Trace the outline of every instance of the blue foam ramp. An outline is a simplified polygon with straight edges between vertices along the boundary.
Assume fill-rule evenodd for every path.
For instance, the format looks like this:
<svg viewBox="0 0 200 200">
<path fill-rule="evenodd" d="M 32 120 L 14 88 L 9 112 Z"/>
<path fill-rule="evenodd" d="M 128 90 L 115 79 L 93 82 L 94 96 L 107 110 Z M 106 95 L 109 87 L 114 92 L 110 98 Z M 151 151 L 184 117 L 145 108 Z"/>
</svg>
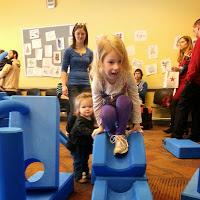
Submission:
<svg viewBox="0 0 200 200">
<path fill-rule="evenodd" d="M 31 189 L 41 189 L 58 188 L 59 180 L 59 126 L 60 118 L 59 103 L 57 97 L 49 96 L 12 96 L 11 99 L 22 103 L 30 109 L 29 114 L 22 114 L 18 112 L 10 112 L 9 125 L 11 127 L 20 127 L 23 131 L 24 151 L 25 167 L 33 161 L 38 160 L 44 164 L 44 175 L 37 182 L 32 182 L 26 181 L 26 188 Z"/>
<path fill-rule="evenodd" d="M 189 182 L 184 190 L 181 195 L 181 200 L 199 200 L 200 198 L 200 193 L 198 192 L 197 191 L 199 175 L 199 169 L 197 169 L 195 173 Z"/>
<path fill-rule="evenodd" d="M 144 175 L 145 174 L 146 166 L 146 158 L 144 145 L 143 136 L 139 133 L 135 132 L 128 136 L 129 149 L 128 154 L 120 158 L 114 157 L 113 152 L 114 144 L 111 144 L 109 138 L 105 133 L 97 135 L 94 142 L 93 151 L 92 172 L 93 176 L 120 177 L 140 177 Z"/>
<path fill-rule="evenodd" d="M 163 142 L 165 148 L 171 153 L 178 158 L 200 158 L 200 144 L 199 144 L 188 139 L 182 139 L 170 138 L 166 138 Z"/>
<path fill-rule="evenodd" d="M 26 200 L 64 200 L 68 199 L 69 195 L 74 191 L 74 179 L 72 174 L 70 173 L 66 173 L 60 172 L 59 175 L 59 188 L 56 190 L 35 190 L 27 191 L 27 195 Z M 37 179 L 37 175 L 38 176 L 40 177 L 40 173 L 42 173 L 43 172 L 37 172 L 36 174 L 31 177 L 31 179 Z"/>
<path fill-rule="evenodd" d="M 60 143 L 62 143 L 65 147 L 66 145 L 68 140 L 68 136 L 66 136 L 61 130 L 60 133 Z"/>
<path fill-rule="evenodd" d="M 108 180 L 96 180 L 95 184 L 93 188 L 92 196 L 92 200 L 152 200 L 152 195 L 149 187 L 147 181 L 142 181 L 138 180 L 134 181 L 132 179 L 132 183 L 130 183 L 128 187 L 123 187 L 123 185 L 121 184 L 122 187 L 116 187 L 116 183 L 117 184 L 123 179 L 118 179 L 113 185 L 113 181 L 111 184 Z"/>
</svg>

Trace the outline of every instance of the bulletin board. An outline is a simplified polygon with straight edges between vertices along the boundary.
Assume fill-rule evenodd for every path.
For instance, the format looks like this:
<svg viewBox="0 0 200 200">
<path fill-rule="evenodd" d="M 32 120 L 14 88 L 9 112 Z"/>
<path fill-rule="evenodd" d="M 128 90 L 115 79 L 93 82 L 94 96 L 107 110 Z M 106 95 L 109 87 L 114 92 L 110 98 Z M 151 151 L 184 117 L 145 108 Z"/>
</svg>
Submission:
<svg viewBox="0 0 200 200">
<path fill-rule="evenodd" d="M 47 27 L 35 28 L 23 29 L 23 50 L 25 69 L 26 76 L 53 77 L 60 77 L 61 73 L 61 65 L 64 52 L 65 48 L 69 47 L 72 42 L 72 32 L 74 25 L 56 25 L 58 26 Z"/>
</svg>

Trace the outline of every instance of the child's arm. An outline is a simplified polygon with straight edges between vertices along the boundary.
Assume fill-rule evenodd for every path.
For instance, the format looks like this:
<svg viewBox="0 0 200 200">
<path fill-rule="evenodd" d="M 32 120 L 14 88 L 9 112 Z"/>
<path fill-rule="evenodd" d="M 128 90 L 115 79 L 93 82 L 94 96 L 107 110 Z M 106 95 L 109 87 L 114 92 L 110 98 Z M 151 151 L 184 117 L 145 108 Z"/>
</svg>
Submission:
<svg viewBox="0 0 200 200">
<path fill-rule="evenodd" d="M 93 106 L 95 118 L 97 123 L 99 127 L 102 126 L 102 122 L 101 119 L 100 114 L 103 104 L 103 99 L 101 94 L 102 88 L 101 81 L 99 81 L 95 78 L 97 77 L 93 77 L 92 86 L 92 92 Z"/>
<path fill-rule="evenodd" d="M 143 131 L 139 123 L 136 123 L 133 128 L 132 131 L 136 131 L 142 133 L 143 133 Z"/>
</svg>

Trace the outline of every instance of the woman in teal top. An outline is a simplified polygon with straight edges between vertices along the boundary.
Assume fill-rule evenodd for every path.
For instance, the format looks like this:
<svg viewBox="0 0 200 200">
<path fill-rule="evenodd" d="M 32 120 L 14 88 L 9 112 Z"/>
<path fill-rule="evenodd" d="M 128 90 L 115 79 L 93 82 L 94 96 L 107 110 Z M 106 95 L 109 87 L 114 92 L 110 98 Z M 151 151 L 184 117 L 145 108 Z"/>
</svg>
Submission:
<svg viewBox="0 0 200 200">
<path fill-rule="evenodd" d="M 73 29 L 72 34 L 73 38 L 73 42 L 71 46 L 65 50 L 63 58 L 62 67 L 61 79 L 62 85 L 62 94 L 68 96 L 69 96 L 70 106 L 70 112 L 68 116 L 68 127 L 67 131 L 71 131 L 69 130 L 73 123 L 74 101 L 75 97 L 79 94 L 83 92 L 90 92 L 91 90 L 90 85 L 89 74 L 88 72 L 93 59 L 93 52 L 87 47 L 88 43 L 88 34 L 87 29 L 85 24 L 77 23 L 76 23 Z M 68 71 L 68 67 L 69 69 L 69 74 Z"/>
</svg>

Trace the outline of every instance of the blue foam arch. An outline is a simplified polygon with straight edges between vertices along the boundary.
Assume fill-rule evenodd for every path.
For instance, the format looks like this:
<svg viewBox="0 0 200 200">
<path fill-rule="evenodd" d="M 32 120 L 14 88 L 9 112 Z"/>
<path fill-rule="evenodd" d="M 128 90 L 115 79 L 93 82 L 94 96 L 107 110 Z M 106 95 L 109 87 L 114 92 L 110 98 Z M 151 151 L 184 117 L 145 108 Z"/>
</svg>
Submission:
<svg viewBox="0 0 200 200">
<path fill-rule="evenodd" d="M 0 182 L 0 199 L 3 200 L 12 199 L 16 199 L 25 200 L 26 193 L 25 189 L 24 170 L 24 160 L 23 143 L 23 139 L 22 130 L 19 128 L 13 128 L 7 127 L 5 128 L 0 128 Z"/>
<path fill-rule="evenodd" d="M 8 113 L 13 111 L 17 111 L 24 115 L 28 114 L 30 110 L 28 106 L 21 102 L 19 102 L 15 100 L 3 100 L 1 101 L 0 102 L 0 113 L 3 114 L 8 114 Z"/>
<path fill-rule="evenodd" d="M 117 180 L 115 180 L 115 182 L 107 180 L 96 180 L 93 190 L 92 195 L 92 200 L 108 200 L 106 199 L 113 200 L 152 200 L 152 195 L 149 187 L 147 181 L 135 180 L 129 180 L 129 187 L 125 189 L 124 187 L 122 192 L 121 187 L 116 187 L 115 184 L 120 182 L 124 183 L 128 182 L 126 181 L 128 180 L 121 178 Z"/>
<path fill-rule="evenodd" d="M 2 61 L 8 54 L 8 53 L 4 51 L 4 52 L 0 54 L 0 61 Z"/>
<path fill-rule="evenodd" d="M 128 154 L 121 158 L 117 158 L 113 155 L 113 151 L 114 145 L 110 143 L 109 139 L 106 134 L 100 134 L 96 136 L 93 147 L 93 151 L 92 172 L 93 176 L 104 176 L 109 177 L 109 176 L 113 177 L 117 176 L 126 177 L 140 177 L 144 176 L 146 168 L 146 158 L 144 144 L 143 137 L 140 133 L 134 132 L 128 137 L 129 149 Z"/>
</svg>

